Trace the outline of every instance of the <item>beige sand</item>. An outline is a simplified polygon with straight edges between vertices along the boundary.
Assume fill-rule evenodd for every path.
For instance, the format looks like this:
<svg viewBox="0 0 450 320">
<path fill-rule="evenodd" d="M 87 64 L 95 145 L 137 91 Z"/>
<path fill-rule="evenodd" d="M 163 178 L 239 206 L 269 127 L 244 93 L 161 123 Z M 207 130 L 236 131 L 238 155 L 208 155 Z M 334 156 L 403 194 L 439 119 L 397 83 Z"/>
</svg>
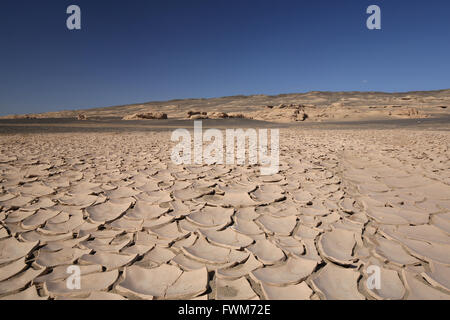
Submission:
<svg viewBox="0 0 450 320">
<path fill-rule="evenodd" d="M 272 178 L 260 176 L 258 167 L 238 166 L 176 166 L 170 160 L 170 131 L 104 133 L 47 133 L 2 135 L 0 139 L 0 209 L 0 299 L 373 299 L 450 299 L 450 131 L 398 130 L 329 130 L 287 128 L 280 130 L 281 172 Z M 66 287 L 67 267 L 73 263 L 81 267 L 81 289 L 71 290 Z M 381 289 L 372 289 L 367 286 L 368 266 L 381 267 Z"/>
</svg>

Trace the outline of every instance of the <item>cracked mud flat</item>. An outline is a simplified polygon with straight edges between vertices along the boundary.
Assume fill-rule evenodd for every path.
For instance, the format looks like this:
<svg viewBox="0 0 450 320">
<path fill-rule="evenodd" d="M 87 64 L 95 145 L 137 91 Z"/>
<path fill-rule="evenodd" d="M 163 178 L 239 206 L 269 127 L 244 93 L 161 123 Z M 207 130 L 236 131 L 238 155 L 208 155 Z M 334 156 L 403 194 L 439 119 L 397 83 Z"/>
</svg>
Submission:
<svg viewBox="0 0 450 320">
<path fill-rule="evenodd" d="M 1 135 L 0 140 L 0 299 L 257 299 L 450 299 L 450 133 L 412 130 L 316 130 L 282 129 L 280 135 L 280 173 L 270 177 L 259 176 L 259 167 L 231 166 L 175 166 L 170 159 L 170 132 L 35 134 Z M 73 291 L 66 287 L 67 267 L 74 264 L 81 269 L 81 288 Z M 381 271 L 381 289 L 371 289 L 366 284 L 368 266 L 379 266 Z"/>
</svg>

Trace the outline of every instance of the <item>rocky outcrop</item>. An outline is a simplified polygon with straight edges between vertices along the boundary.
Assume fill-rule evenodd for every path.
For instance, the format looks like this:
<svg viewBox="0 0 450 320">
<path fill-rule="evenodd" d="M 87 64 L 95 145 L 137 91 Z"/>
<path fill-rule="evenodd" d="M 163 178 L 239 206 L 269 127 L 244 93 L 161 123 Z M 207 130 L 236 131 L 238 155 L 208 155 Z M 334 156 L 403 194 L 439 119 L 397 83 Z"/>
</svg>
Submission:
<svg viewBox="0 0 450 320">
<path fill-rule="evenodd" d="M 229 115 L 225 113 L 221 112 L 211 112 L 207 114 L 210 119 L 222 119 L 229 118 Z"/>
<path fill-rule="evenodd" d="M 206 116 L 207 114 L 207 112 L 193 111 L 189 111 L 187 112 L 188 116 L 189 117 L 190 117 L 198 115 Z"/>
<path fill-rule="evenodd" d="M 420 111 L 416 108 L 412 107 L 414 108 L 398 109 L 400 110 L 390 111 L 389 114 L 391 116 L 395 116 L 405 118 L 420 118 L 424 117 Z"/>
<path fill-rule="evenodd" d="M 164 119 L 168 119 L 168 118 L 167 114 L 160 112 L 148 112 L 144 113 L 137 113 L 125 116 L 122 120 L 152 120 L 156 119 L 159 120 Z"/>
<path fill-rule="evenodd" d="M 40 118 L 36 115 L 32 114 L 26 114 L 22 115 L 15 115 L 3 117 L 3 118 L 8 119 L 21 119 L 19 120 L 25 119 L 30 120 L 34 119 L 36 119 Z"/>
<path fill-rule="evenodd" d="M 251 119 L 251 118 L 241 113 L 227 113 L 229 114 L 222 112 L 207 112 L 189 111 L 187 114 L 187 118 L 191 120 L 210 119 L 228 119 L 232 118 L 247 119 Z"/>
<path fill-rule="evenodd" d="M 306 110 L 307 106 L 300 104 L 281 104 L 277 106 L 267 105 L 260 111 L 255 112 L 251 115 L 253 119 L 276 122 L 291 122 L 304 121 L 309 118 L 308 113 L 307 115 Z"/>
</svg>

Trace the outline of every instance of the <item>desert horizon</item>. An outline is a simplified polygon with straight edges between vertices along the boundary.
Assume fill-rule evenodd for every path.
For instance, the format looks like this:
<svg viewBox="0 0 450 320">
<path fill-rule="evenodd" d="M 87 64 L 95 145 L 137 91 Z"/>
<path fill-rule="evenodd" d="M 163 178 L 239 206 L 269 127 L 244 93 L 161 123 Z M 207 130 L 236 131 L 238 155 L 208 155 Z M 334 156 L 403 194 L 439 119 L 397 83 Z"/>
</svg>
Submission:
<svg viewBox="0 0 450 320">
<path fill-rule="evenodd" d="M 236 118 L 284 123 L 304 121 L 308 122 L 369 120 L 440 117 L 449 115 L 450 89 L 440 89 L 442 90 L 401 92 L 397 93 L 348 91 L 344 92 L 314 91 L 292 94 L 265 95 L 261 94 L 248 96 L 238 95 L 214 98 L 199 98 L 177 99 L 95 108 L 56 111 L 30 114 L 21 114 L 0 116 L 0 119 L 48 119 L 75 118 L 79 120 L 94 119 L 98 120 L 108 118 L 112 119 L 133 120 L 167 119 L 182 120 Z"/>
</svg>

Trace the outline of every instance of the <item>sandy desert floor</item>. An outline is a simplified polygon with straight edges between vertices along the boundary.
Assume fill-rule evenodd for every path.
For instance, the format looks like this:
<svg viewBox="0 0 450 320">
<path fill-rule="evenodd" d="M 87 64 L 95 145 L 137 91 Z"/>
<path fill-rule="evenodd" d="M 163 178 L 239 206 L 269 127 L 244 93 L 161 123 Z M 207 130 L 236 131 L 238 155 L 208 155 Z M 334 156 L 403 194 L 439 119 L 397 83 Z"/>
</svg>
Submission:
<svg viewBox="0 0 450 320">
<path fill-rule="evenodd" d="M 0 136 L 0 299 L 450 299 L 450 132 L 446 130 L 402 129 L 328 129 L 282 128 L 280 135 L 280 174 L 262 177 L 257 166 L 176 166 L 170 160 L 170 130 L 115 132 L 65 132 L 5 133 Z M 74 264 L 81 269 L 81 290 L 67 288 L 67 267 Z M 370 289 L 367 284 L 369 266 L 379 266 L 381 271 L 380 289 Z"/>
</svg>

